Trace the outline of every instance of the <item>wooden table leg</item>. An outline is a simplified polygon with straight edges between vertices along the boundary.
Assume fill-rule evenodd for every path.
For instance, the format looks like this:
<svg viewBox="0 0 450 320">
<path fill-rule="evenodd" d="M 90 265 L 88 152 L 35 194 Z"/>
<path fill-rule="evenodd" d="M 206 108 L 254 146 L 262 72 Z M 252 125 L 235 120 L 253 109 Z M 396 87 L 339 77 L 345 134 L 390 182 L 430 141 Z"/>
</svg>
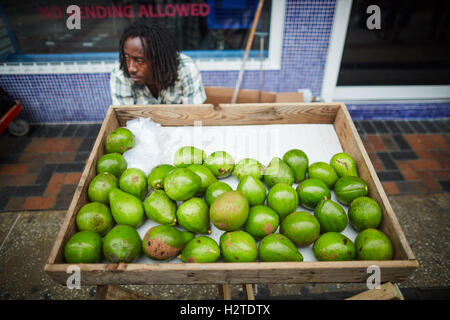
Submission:
<svg viewBox="0 0 450 320">
<path fill-rule="evenodd" d="M 253 289 L 252 284 L 243 284 L 243 287 L 244 299 L 249 300 L 255 300 L 254 293 Z"/>
<path fill-rule="evenodd" d="M 229 284 L 220 284 L 218 285 L 219 299 L 222 300 L 231 300 L 231 289 Z"/>
</svg>

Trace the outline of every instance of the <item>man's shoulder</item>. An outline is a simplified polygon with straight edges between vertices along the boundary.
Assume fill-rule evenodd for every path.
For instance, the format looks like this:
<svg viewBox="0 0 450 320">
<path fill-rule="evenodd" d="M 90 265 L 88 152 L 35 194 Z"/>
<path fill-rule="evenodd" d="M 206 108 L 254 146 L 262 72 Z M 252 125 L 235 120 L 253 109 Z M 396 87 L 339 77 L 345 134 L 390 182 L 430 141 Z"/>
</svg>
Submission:
<svg viewBox="0 0 450 320">
<path fill-rule="evenodd" d="M 113 67 L 110 76 L 111 74 L 111 80 L 113 80 L 123 82 L 129 82 L 129 80 L 125 75 L 123 70 L 121 70 L 119 62 L 116 62 Z"/>
<path fill-rule="evenodd" d="M 199 75 L 199 71 L 193 59 L 190 57 L 182 53 L 180 53 L 179 63 L 179 67 L 178 69 L 180 76 L 195 77 L 198 73 Z"/>
</svg>

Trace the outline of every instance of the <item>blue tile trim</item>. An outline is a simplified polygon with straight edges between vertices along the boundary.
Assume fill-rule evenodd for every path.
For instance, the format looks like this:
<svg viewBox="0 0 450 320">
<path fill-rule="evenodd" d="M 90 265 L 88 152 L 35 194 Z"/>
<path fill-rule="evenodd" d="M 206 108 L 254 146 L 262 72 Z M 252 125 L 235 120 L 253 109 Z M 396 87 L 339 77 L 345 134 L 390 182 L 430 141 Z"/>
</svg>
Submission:
<svg viewBox="0 0 450 320">
<path fill-rule="evenodd" d="M 393 103 L 389 104 L 385 103 L 363 104 L 347 104 L 347 107 L 351 115 L 354 120 L 365 120 L 388 119 L 405 120 L 422 119 L 450 118 L 450 101 L 446 102 L 438 103 Z"/>
</svg>

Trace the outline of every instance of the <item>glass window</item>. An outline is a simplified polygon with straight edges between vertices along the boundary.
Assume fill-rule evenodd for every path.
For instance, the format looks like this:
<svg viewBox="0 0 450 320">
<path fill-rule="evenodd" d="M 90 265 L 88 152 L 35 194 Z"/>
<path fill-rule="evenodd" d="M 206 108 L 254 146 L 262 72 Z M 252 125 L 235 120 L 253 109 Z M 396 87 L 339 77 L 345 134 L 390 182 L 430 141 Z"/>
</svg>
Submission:
<svg viewBox="0 0 450 320">
<path fill-rule="evenodd" d="M 5 27 L 4 33 L 8 35 L 11 44 L 14 48 L 14 55 L 3 56 L 3 60 L 12 61 L 16 60 L 20 61 L 46 59 L 52 60 L 77 59 L 104 59 L 110 57 L 117 58 L 119 40 L 123 29 L 136 19 L 157 19 L 176 35 L 181 50 L 188 51 L 192 57 L 241 57 L 256 10 L 259 0 L 169 0 L 163 1 L 153 0 L 93 0 L 75 1 L 81 10 L 81 30 L 69 30 L 66 24 L 68 17 L 65 9 L 75 2 L 71 0 L 51 0 L 29 1 L 3 0 L 0 15 Z M 265 0 L 257 31 L 269 32 L 272 0 Z M 251 55 L 259 56 L 259 43 L 254 41 Z M 269 41 L 266 37 L 264 53 L 266 57 Z"/>
<path fill-rule="evenodd" d="M 352 6 L 338 80 L 336 86 L 362 86 L 413 85 L 450 85 L 450 0 L 429 0 L 425 1 L 411 0 L 377 0 L 354 0 Z M 368 29 L 366 20 L 374 14 L 365 12 L 370 5 L 378 5 L 380 9 L 380 29 Z"/>
</svg>

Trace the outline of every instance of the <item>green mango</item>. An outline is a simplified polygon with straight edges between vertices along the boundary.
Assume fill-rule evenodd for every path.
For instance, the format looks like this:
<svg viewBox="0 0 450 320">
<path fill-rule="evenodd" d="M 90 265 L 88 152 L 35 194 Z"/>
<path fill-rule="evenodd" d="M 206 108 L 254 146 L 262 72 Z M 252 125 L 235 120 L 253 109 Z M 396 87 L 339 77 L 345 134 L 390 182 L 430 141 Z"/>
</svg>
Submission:
<svg viewBox="0 0 450 320">
<path fill-rule="evenodd" d="M 292 186 L 294 180 L 294 176 L 292 171 L 288 165 L 284 161 L 277 157 L 274 157 L 269 164 L 265 170 L 264 175 L 264 181 L 266 185 L 270 188 L 274 186 L 275 184 L 280 183 L 284 183 Z"/>
<path fill-rule="evenodd" d="M 105 204 L 109 204 L 109 200 L 108 195 L 111 190 L 118 187 L 118 179 L 112 174 L 108 172 L 103 172 L 94 177 L 90 183 L 88 189 L 88 197 L 90 201 L 95 202 L 100 202 Z"/>
<path fill-rule="evenodd" d="M 142 249 L 146 256 L 155 260 L 165 260 L 173 258 L 179 254 L 189 241 L 195 237 L 192 233 L 185 231 L 181 231 L 172 226 L 163 225 L 159 225 L 149 229 L 146 233 L 142 241 Z"/>
<path fill-rule="evenodd" d="M 172 200 L 179 201 L 183 201 L 188 199 L 195 195 L 201 186 L 201 180 L 199 176 L 190 170 L 186 168 L 177 168 L 169 172 L 164 180 L 164 189 L 166 193 Z"/>
<path fill-rule="evenodd" d="M 175 168 L 174 166 L 166 164 L 162 164 L 153 168 L 149 174 L 147 178 L 147 183 L 151 190 L 165 189 L 164 188 L 164 181 L 167 174 Z"/>
<path fill-rule="evenodd" d="M 142 200 L 144 199 L 147 193 L 148 188 L 147 187 L 147 180 L 144 172 L 137 168 L 127 168 L 120 177 L 119 182 L 119 187 L 121 190 L 131 194 Z"/>
<path fill-rule="evenodd" d="M 344 209 L 337 203 L 332 200 L 324 199 L 319 202 L 314 211 L 316 217 L 320 224 L 320 228 L 322 233 L 329 232 L 342 232 L 346 227 L 348 223 L 347 215 Z"/>
<path fill-rule="evenodd" d="M 214 200 L 220 195 L 228 191 L 232 191 L 232 188 L 227 183 L 220 181 L 216 181 L 218 182 L 213 182 L 206 190 L 204 197 L 209 207 L 210 206 L 211 206 Z"/>
<path fill-rule="evenodd" d="M 140 226 L 144 221 L 145 215 L 143 206 L 142 201 L 138 198 L 117 188 L 110 190 L 109 196 L 109 200 L 112 214 L 115 221 L 119 224 L 125 225 L 129 225 L 135 228 Z"/>
<path fill-rule="evenodd" d="M 289 238 L 281 234 L 269 234 L 263 238 L 260 242 L 258 251 L 259 255 L 260 261 L 265 262 L 293 261 L 303 261 L 303 257 L 296 246 L 292 242 Z"/>
<path fill-rule="evenodd" d="M 231 155 L 224 151 L 216 151 L 211 154 L 206 158 L 205 162 L 205 166 L 218 178 L 224 178 L 230 176 L 235 166 L 235 162 Z"/>
<path fill-rule="evenodd" d="M 356 250 L 357 260 L 391 260 L 393 257 L 393 249 L 392 244 L 389 238 L 382 232 L 376 229 L 372 228 L 368 228 L 360 232 L 357 236 L 355 240 L 355 244 Z"/>
<path fill-rule="evenodd" d="M 65 261 L 70 264 L 85 263 L 96 263 L 100 262 L 102 254 L 102 241 L 101 237 L 98 233 L 91 231 L 85 230 L 74 234 L 67 242 L 64 247 L 64 253 Z"/>
<path fill-rule="evenodd" d="M 313 246 L 313 251 L 315 256 L 317 260 L 322 261 L 346 261 L 353 260 L 355 256 L 355 245 L 349 238 L 342 234 L 337 232 L 328 232 L 321 235 L 316 241 Z"/>
<path fill-rule="evenodd" d="M 118 178 L 120 178 L 121 174 L 127 169 L 127 162 L 125 158 L 119 153 L 109 153 L 104 155 L 98 160 L 96 165 L 97 173 L 98 174 L 105 172 L 109 172 Z"/>
<path fill-rule="evenodd" d="M 242 192 L 247 198 L 249 203 L 249 206 L 253 206 L 263 204 L 266 198 L 266 194 L 267 192 L 266 188 L 262 182 L 258 179 L 252 176 L 245 176 L 241 178 L 241 179 L 237 187 L 237 190 Z"/>
<path fill-rule="evenodd" d="M 240 181 L 241 177 L 248 176 L 252 176 L 260 180 L 262 179 L 264 172 L 264 166 L 258 161 L 254 159 L 249 158 L 245 158 L 236 163 L 234 170 L 234 176 Z"/>
<path fill-rule="evenodd" d="M 356 230 L 361 231 L 368 228 L 377 228 L 380 226 L 382 219 L 382 212 L 380 207 L 376 201 L 368 197 L 360 197 L 355 199 L 350 203 L 350 207 L 348 213 L 349 219 L 351 224 Z"/>
<path fill-rule="evenodd" d="M 288 184 L 282 183 L 277 183 L 270 189 L 267 198 L 267 202 L 268 206 L 277 212 L 279 216 L 281 221 L 288 215 L 293 212 L 297 210 L 299 203 L 298 195 L 295 189 Z"/>
<path fill-rule="evenodd" d="M 139 235 L 137 231 L 132 227 L 128 225 L 117 225 L 105 236 L 103 244 L 103 250 L 105 257 L 109 262 L 114 263 L 129 263 L 133 262 L 140 256 L 141 252 L 141 240 Z"/>
<path fill-rule="evenodd" d="M 257 205 L 250 208 L 248 217 L 244 225 L 244 230 L 254 237 L 256 239 L 260 239 L 264 237 L 269 234 L 274 233 L 277 229 L 279 225 L 279 217 L 277 213 L 269 207 L 262 205 Z"/>
<path fill-rule="evenodd" d="M 201 184 L 196 194 L 200 196 L 204 194 L 206 190 L 212 183 L 217 182 L 217 180 L 213 173 L 205 166 L 203 165 L 199 165 L 195 164 L 187 167 L 187 168 L 197 175 L 198 175 L 201 180 Z"/>
<path fill-rule="evenodd" d="M 290 214 L 281 222 L 280 229 L 280 233 L 286 236 L 297 246 L 303 247 L 308 245 L 314 242 L 320 233 L 320 225 L 318 221 L 315 216 L 307 212 L 303 211 L 298 211 Z"/>
<path fill-rule="evenodd" d="M 288 164 L 293 173 L 294 177 L 294 182 L 299 183 L 305 179 L 308 167 L 309 161 L 306 153 L 301 150 L 297 149 L 293 149 L 286 152 L 283 156 L 283 161 Z"/>
<path fill-rule="evenodd" d="M 353 157 L 343 152 L 341 153 L 334 154 L 330 161 L 330 165 L 333 167 L 337 174 L 339 178 L 346 176 L 353 176 L 358 177 L 357 167 L 356 162 Z"/>
<path fill-rule="evenodd" d="M 226 262 L 252 262 L 256 261 L 257 257 L 257 246 L 255 240 L 251 235 L 244 231 L 240 230 L 236 230 L 223 233 L 220 238 L 220 247 L 222 254 L 223 260 Z"/>
<path fill-rule="evenodd" d="M 110 209 L 106 204 L 99 202 L 90 202 L 85 205 L 78 211 L 76 219 L 78 230 L 83 231 L 87 230 L 92 231 L 98 233 L 103 236 L 113 227 L 114 221 Z"/>
<path fill-rule="evenodd" d="M 212 223 L 220 230 L 229 231 L 241 228 L 247 220 L 249 211 L 249 204 L 247 199 L 243 193 L 239 191 L 228 191 L 217 197 L 213 202 L 210 208 L 210 218 Z"/>
<path fill-rule="evenodd" d="M 177 167 L 181 168 L 185 168 L 193 164 L 197 164 L 201 165 L 204 161 L 206 157 L 206 155 L 204 151 L 198 148 L 191 146 L 183 146 L 176 151 L 174 157 L 174 165 Z"/>
<path fill-rule="evenodd" d="M 353 200 L 359 197 L 364 197 L 368 195 L 368 187 L 364 180 L 358 177 L 351 176 L 347 176 L 338 179 L 335 185 L 334 189 L 336 197 L 338 201 L 345 205 L 349 205 Z"/>
<path fill-rule="evenodd" d="M 177 221 L 176 216 L 177 203 L 173 200 L 169 198 L 163 190 L 155 190 L 145 199 L 144 204 L 144 211 L 148 218 L 160 224 L 175 225 Z"/>
<path fill-rule="evenodd" d="M 331 193 L 329 189 L 325 183 L 320 180 L 316 179 L 307 179 L 298 184 L 296 190 L 298 194 L 300 204 L 304 207 L 308 209 L 314 210 L 318 203 L 325 198 L 330 199 L 331 197 Z"/>
<path fill-rule="evenodd" d="M 314 162 L 316 163 L 311 164 L 308 169 L 308 174 L 309 178 L 316 179 L 318 179 L 325 183 L 329 189 L 333 188 L 338 178 L 338 177 L 335 171 L 332 166 L 331 167 L 328 163 L 322 162 Z"/>
<path fill-rule="evenodd" d="M 188 231 L 195 233 L 206 234 L 211 233 L 210 227 L 210 223 L 209 210 L 208 206 L 204 200 L 199 198 L 194 197 L 185 201 L 179 206 L 176 212 L 177 220 L 180 225 Z"/>
<path fill-rule="evenodd" d="M 122 154 L 126 151 L 134 147 L 135 143 L 135 138 L 131 131 L 126 128 L 121 127 L 112 131 L 107 137 L 105 143 L 105 153 L 118 153 Z"/>
<path fill-rule="evenodd" d="M 214 262 L 218 260 L 220 256 L 220 250 L 219 246 L 216 241 L 209 237 L 205 236 L 199 236 L 189 241 L 185 247 L 181 252 L 180 258 L 182 262 L 193 263 L 209 263 Z"/>
</svg>

